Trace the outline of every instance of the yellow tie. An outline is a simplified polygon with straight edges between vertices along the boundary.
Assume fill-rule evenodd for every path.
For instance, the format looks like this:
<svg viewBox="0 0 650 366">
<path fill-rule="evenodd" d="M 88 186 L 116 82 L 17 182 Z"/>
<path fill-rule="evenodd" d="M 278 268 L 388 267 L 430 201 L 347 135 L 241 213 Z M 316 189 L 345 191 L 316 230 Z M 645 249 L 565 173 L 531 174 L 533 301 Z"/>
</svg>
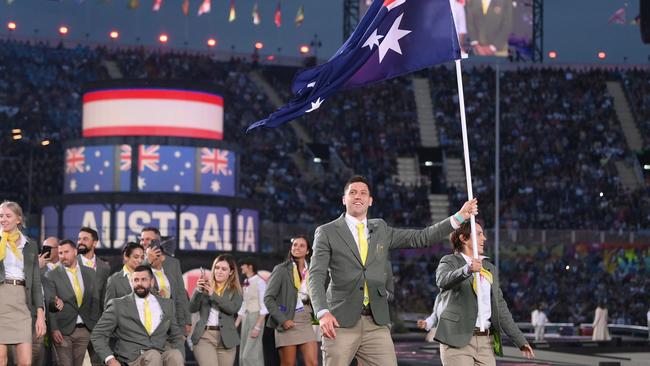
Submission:
<svg viewBox="0 0 650 366">
<path fill-rule="evenodd" d="M 152 331 L 152 319 L 151 312 L 148 299 L 144 298 L 144 325 L 146 330 L 149 335 L 151 335 Z"/>
<path fill-rule="evenodd" d="M 156 275 L 158 281 L 159 291 L 159 295 L 162 297 L 166 298 L 170 298 L 170 292 L 169 290 L 162 271 L 153 271 Z"/>
<path fill-rule="evenodd" d="M 482 11 L 484 15 L 487 14 L 488 9 L 489 5 L 489 0 L 482 0 Z"/>
<path fill-rule="evenodd" d="M 10 233 L 3 231 L 0 235 L 0 260 L 4 260 L 6 256 L 6 247 L 8 244 L 10 248 L 14 255 L 18 260 L 22 260 L 22 254 L 18 249 L 16 244 L 20 238 L 20 231 L 16 230 Z"/>
<path fill-rule="evenodd" d="M 70 268 L 66 268 L 66 270 L 70 272 L 72 274 L 73 280 L 73 288 L 75 293 L 76 301 L 79 308 L 82 304 L 83 294 L 77 275 L 77 267 L 73 268 L 75 269 Z"/>
<path fill-rule="evenodd" d="M 215 292 L 218 296 L 222 296 L 225 290 L 226 284 L 224 283 L 221 284 L 215 283 Z"/>
<path fill-rule="evenodd" d="M 368 252 L 368 244 L 365 232 L 363 223 L 357 223 L 357 227 L 359 243 L 359 248 L 362 264 L 366 265 L 365 264 Z M 364 294 L 363 305 L 366 306 L 368 305 L 370 301 L 368 291 L 367 283 L 364 281 Z"/>
<path fill-rule="evenodd" d="M 493 282 L 493 278 L 492 273 L 488 271 L 484 268 L 481 268 L 479 277 L 481 277 L 488 281 L 491 285 Z M 473 278 L 472 286 L 475 293 L 476 293 L 478 285 L 477 278 L 475 275 Z"/>
</svg>

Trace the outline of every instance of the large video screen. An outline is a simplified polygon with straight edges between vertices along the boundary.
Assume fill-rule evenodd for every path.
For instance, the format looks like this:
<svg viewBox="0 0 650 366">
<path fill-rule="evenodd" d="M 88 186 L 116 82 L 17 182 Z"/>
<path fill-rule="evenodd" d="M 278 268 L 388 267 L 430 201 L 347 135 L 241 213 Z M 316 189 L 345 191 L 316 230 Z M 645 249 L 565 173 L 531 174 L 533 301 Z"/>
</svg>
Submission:
<svg viewBox="0 0 650 366">
<path fill-rule="evenodd" d="M 127 242 L 137 241 L 142 228 L 148 226 L 158 227 L 162 236 L 176 236 L 178 228 L 179 236 L 176 240 L 180 251 L 224 251 L 257 252 L 259 245 L 259 215 L 256 210 L 244 209 L 232 211 L 227 207 L 209 206 L 193 206 L 185 207 L 178 217 L 173 205 L 132 204 L 118 205 L 113 219 L 109 206 L 101 204 L 75 204 L 66 206 L 63 211 L 63 238 L 76 238 L 80 227 L 85 226 L 97 228 L 100 238 L 99 248 L 119 249 Z M 58 212 L 54 206 L 43 207 L 42 216 L 42 228 L 45 237 L 58 235 Z M 115 237 L 111 244 L 110 234 L 114 224 L 115 228 Z"/>
<path fill-rule="evenodd" d="M 464 52 L 472 56 L 508 56 L 508 47 L 525 57 L 532 57 L 532 27 L 533 23 L 532 6 L 532 0 L 449 0 L 456 25 L 456 29 Z M 360 7 L 359 11 L 360 17 L 364 15 L 373 0 L 359 0 Z"/>
<path fill-rule="evenodd" d="M 125 149 L 131 148 L 127 145 L 100 145 L 96 146 L 80 146 L 70 147 L 65 150 L 64 172 L 64 193 L 113 192 L 126 192 L 130 190 L 131 163 L 130 157 L 126 158 L 124 154 Z"/>
</svg>

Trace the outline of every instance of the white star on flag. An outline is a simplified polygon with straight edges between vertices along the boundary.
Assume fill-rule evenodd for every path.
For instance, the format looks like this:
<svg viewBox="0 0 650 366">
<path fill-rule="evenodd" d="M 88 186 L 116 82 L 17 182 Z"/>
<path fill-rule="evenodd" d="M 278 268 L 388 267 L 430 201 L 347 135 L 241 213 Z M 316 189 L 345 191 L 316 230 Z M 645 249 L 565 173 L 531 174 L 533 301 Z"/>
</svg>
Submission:
<svg viewBox="0 0 650 366">
<path fill-rule="evenodd" d="M 93 188 L 95 192 L 96 191 L 99 191 L 100 189 L 100 188 L 99 184 L 95 184 Z"/>
<path fill-rule="evenodd" d="M 138 184 L 138 189 L 141 190 L 146 186 L 145 178 L 139 176 L 138 179 L 137 186 Z"/>
<path fill-rule="evenodd" d="M 402 55 L 401 49 L 399 44 L 399 40 L 410 33 L 410 30 L 404 30 L 399 28 L 402 18 L 404 14 L 401 14 L 394 22 L 385 37 L 385 38 L 378 47 L 379 51 L 379 62 L 381 63 L 386 54 L 390 49 Z"/>
<path fill-rule="evenodd" d="M 311 102 L 311 108 L 305 111 L 305 113 L 309 113 L 319 108 L 324 101 L 324 98 L 322 101 L 320 97 L 314 102 Z"/>
<path fill-rule="evenodd" d="M 181 155 L 180 151 L 175 151 L 174 153 L 174 157 L 176 158 L 180 158 L 181 156 Z"/>
<path fill-rule="evenodd" d="M 94 155 L 96 156 L 94 157 L 99 157 L 101 156 L 101 152 L 98 150 L 96 150 Z"/>
<path fill-rule="evenodd" d="M 168 169 L 168 165 L 164 164 L 163 163 L 162 168 L 163 171 L 167 171 Z"/>
<path fill-rule="evenodd" d="M 104 161 L 103 165 L 105 166 L 103 167 L 108 167 L 110 166 L 110 162 L 108 161 Z"/>
<path fill-rule="evenodd" d="M 379 35 L 377 33 L 377 29 L 375 29 L 371 35 L 368 38 L 362 47 L 369 47 L 370 50 L 372 50 L 374 46 L 379 46 L 379 40 L 383 38 L 385 36 Z"/>
<path fill-rule="evenodd" d="M 77 187 L 77 183 L 75 179 L 71 179 L 70 182 L 69 187 L 70 185 L 70 189 L 72 192 L 76 191 Z"/>
<path fill-rule="evenodd" d="M 214 192 L 219 192 L 221 188 L 220 183 L 219 181 L 215 180 L 213 180 L 210 187 L 213 193 Z"/>
<path fill-rule="evenodd" d="M 178 185 L 174 185 L 173 188 L 174 191 L 176 192 L 180 191 L 180 186 Z"/>
<path fill-rule="evenodd" d="M 307 86 L 308 88 L 312 88 L 315 87 L 316 83 L 315 81 L 308 83 Z"/>
</svg>

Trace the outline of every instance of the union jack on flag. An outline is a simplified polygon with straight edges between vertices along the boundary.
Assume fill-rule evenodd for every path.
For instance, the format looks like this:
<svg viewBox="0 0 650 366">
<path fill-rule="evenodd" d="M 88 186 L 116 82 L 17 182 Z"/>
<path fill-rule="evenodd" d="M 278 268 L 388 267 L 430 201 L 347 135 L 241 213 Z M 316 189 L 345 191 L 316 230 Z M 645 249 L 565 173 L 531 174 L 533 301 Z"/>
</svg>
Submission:
<svg viewBox="0 0 650 366">
<path fill-rule="evenodd" d="M 221 175 L 228 176 L 232 175 L 232 171 L 228 169 L 229 151 L 225 150 L 214 149 L 208 148 L 201 148 L 201 173 L 204 174 L 210 173 L 216 175 Z"/>
<path fill-rule="evenodd" d="M 120 156 L 119 154 L 120 162 L 120 171 L 127 171 L 131 169 L 132 151 L 132 149 L 130 145 L 120 145 Z"/>
<path fill-rule="evenodd" d="M 146 167 L 147 168 L 155 172 L 159 171 L 160 152 L 159 154 L 160 145 L 140 145 L 139 151 L 138 164 L 138 168 L 140 172 L 144 171 Z"/>
<path fill-rule="evenodd" d="M 85 169 L 84 170 L 85 158 L 84 153 L 85 147 L 80 147 L 76 148 L 70 148 L 66 150 L 66 173 L 83 173 Z"/>
</svg>

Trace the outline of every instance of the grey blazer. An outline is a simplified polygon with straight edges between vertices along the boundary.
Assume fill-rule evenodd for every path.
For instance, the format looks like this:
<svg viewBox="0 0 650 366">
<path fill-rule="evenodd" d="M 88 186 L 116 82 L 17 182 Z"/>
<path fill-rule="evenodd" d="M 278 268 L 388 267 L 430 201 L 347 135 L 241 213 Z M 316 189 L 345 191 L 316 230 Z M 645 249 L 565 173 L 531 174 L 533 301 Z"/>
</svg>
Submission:
<svg viewBox="0 0 650 366">
<path fill-rule="evenodd" d="M 123 268 L 121 270 L 115 273 L 108 278 L 104 300 L 104 307 L 107 306 L 109 301 L 113 299 L 122 297 L 132 293 L 133 292 L 127 276 L 125 276 Z"/>
<path fill-rule="evenodd" d="M 240 342 L 240 338 L 235 326 L 235 320 L 238 311 L 241 307 L 243 300 L 242 294 L 235 291 L 226 290 L 221 297 L 214 293 L 210 296 L 200 291 L 195 290 L 190 301 L 190 312 L 199 312 L 200 317 L 194 328 L 191 336 L 191 340 L 194 345 L 198 343 L 205 330 L 211 308 L 216 308 L 219 312 L 219 326 L 221 339 L 225 348 L 229 349 L 237 346 Z"/>
<path fill-rule="evenodd" d="M 454 347 L 462 347 L 468 344 L 472 336 L 476 322 L 478 310 L 477 298 L 472 287 L 472 274 L 466 275 L 462 272 L 467 263 L 461 254 L 450 254 L 442 258 L 436 272 L 436 281 L 442 292 L 440 296 L 446 297 L 447 303 L 443 310 L 438 309 L 439 317 L 434 339 L 441 343 Z M 495 274 L 491 290 L 491 328 L 507 335 L 519 349 L 527 344 L 526 339 L 513 320 L 499 286 L 499 280 Z M 496 273 L 494 265 L 484 259 L 482 263 L 484 268 L 492 273 Z"/>
<path fill-rule="evenodd" d="M 38 248 L 36 244 L 28 238 L 26 238 L 27 241 L 23 249 L 23 255 L 26 301 L 27 306 L 32 315 L 32 319 L 35 321 L 38 307 L 39 308 L 45 309 L 43 294 L 43 289 L 41 281 L 40 270 L 38 263 Z M 0 260 L 0 282 L 2 282 L 6 279 L 5 274 L 4 260 Z"/>
<path fill-rule="evenodd" d="M 391 228 L 383 219 L 368 219 L 369 238 L 366 265 L 362 264 L 357 245 L 345 221 L 345 213 L 341 217 L 316 229 L 309 275 L 309 289 L 315 314 L 326 308 L 335 316 L 341 327 L 353 327 L 359 319 L 362 307 L 364 282 L 368 285 L 370 305 L 374 320 L 379 325 L 386 325 L 390 322 L 386 287 L 388 251 L 397 248 L 419 248 L 429 246 L 442 240 L 453 231 L 449 218 L 439 223 L 420 230 Z M 326 293 L 325 282 L 329 274 L 330 282 Z"/>
<path fill-rule="evenodd" d="M 55 313 L 49 312 L 48 317 L 52 330 L 60 330 L 63 335 L 69 335 L 74 332 L 78 316 L 81 316 L 83 322 L 89 330 L 93 329 L 99 317 L 102 305 L 99 301 L 99 295 L 96 287 L 95 272 L 91 267 L 80 266 L 84 289 L 81 308 L 78 307 L 74 290 L 70 282 L 64 266 L 61 265 L 45 274 L 48 280 L 51 288 L 48 300 L 50 307 L 54 306 L 54 296 L 58 296 L 64 303 L 64 308 L 60 311 Z"/>
<path fill-rule="evenodd" d="M 171 297 L 174 301 L 176 306 L 176 315 L 178 322 L 178 324 L 182 326 L 191 324 L 191 315 L 188 296 L 183 279 L 179 260 L 167 255 L 163 263 L 163 269 L 170 282 L 172 292 Z"/>
<path fill-rule="evenodd" d="M 106 308 L 96 325 L 91 334 L 92 345 L 102 361 L 113 354 L 119 362 L 132 362 L 141 355 L 142 351 L 151 350 L 165 351 L 167 341 L 171 344 L 173 348 L 178 349 L 184 356 L 185 352 L 182 331 L 176 323 L 174 315 L 174 304 L 172 300 L 155 296 L 162 308 L 162 318 L 160 324 L 150 336 L 139 317 L 134 293 L 126 296 L 109 300 Z M 114 349 L 110 347 L 111 339 L 115 340 Z"/>
<path fill-rule="evenodd" d="M 293 262 L 288 260 L 275 266 L 268 281 L 264 297 L 264 303 L 268 310 L 270 315 L 267 321 L 267 326 L 276 329 L 280 332 L 284 332 L 283 323 L 287 320 L 293 320 L 294 318 L 297 301 L 298 292 L 293 281 Z"/>
<path fill-rule="evenodd" d="M 96 283 L 95 288 L 96 286 L 99 296 L 99 300 L 101 304 L 105 303 L 104 299 L 105 297 L 107 282 L 109 277 L 111 273 L 111 269 L 109 263 L 101 259 L 96 255 L 96 268 L 95 270 L 96 274 L 95 279 Z M 81 255 L 78 255 L 78 265 L 84 266 L 81 259 Z"/>
</svg>

